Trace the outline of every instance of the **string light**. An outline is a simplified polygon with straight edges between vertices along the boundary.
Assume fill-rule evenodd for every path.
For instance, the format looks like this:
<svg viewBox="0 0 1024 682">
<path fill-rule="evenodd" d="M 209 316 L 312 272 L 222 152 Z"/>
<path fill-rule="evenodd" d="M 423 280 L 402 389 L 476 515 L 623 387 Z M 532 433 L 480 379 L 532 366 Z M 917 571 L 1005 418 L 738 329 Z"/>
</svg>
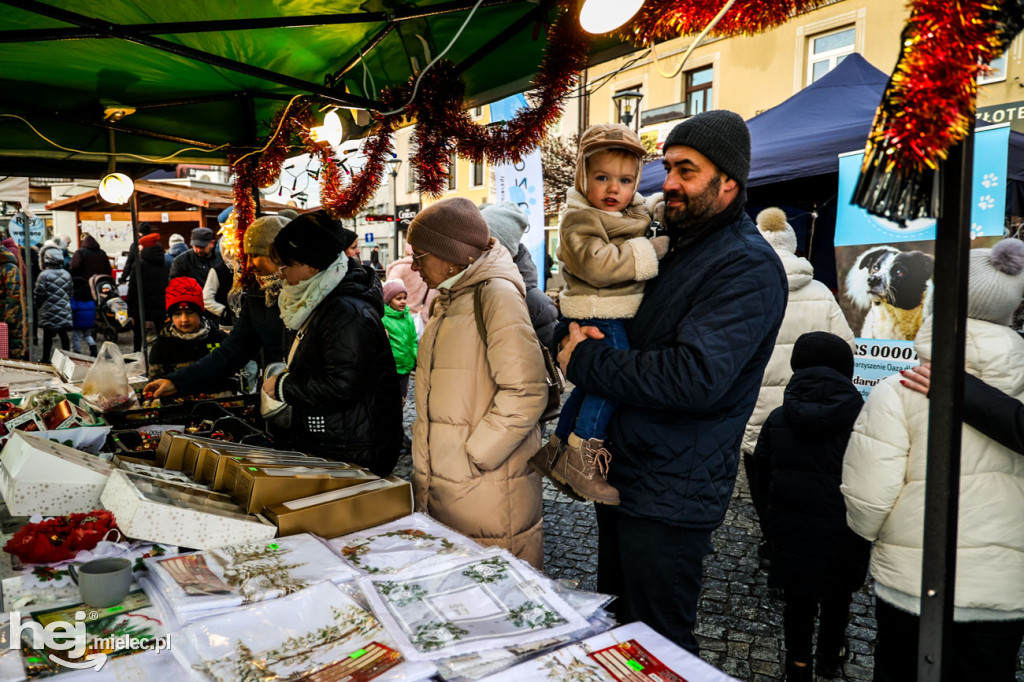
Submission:
<svg viewBox="0 0 1024 682">
<path fill-rule="evenodd" d="M 580 14 L 580 24 L 585 31 L 592 34 L 603 34 L 617 29 L 633 17 L 643 4 L 645 0 L 586 0 Z"/>
<path fill-rule="evenodd" d="M 104 177 L 100 182 L 98 190 L 100 196 L 106 201 L 113 204 L 125 204 L 134 192 L 134 183 L 129 177 L 121 173 L 112 173 Z"/>
<path fill-rule="evenodd" d="M 323 125 L 314 127 L 310 131 L 310 135 L 315 142 L 326 142 L 333 147 L 339 146 L 343 141 L 345 130 L 341 119 L 337 113 L 333 110 L 328 112 L 325 116 Z"/>
</svg>

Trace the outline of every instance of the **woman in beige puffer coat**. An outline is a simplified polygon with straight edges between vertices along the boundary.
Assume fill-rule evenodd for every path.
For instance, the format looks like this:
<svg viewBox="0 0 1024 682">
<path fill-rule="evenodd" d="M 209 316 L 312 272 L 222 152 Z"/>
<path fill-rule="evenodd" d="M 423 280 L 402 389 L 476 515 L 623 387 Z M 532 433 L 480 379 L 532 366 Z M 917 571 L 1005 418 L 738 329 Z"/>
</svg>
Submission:
<svg viewBox="0 0 1024 682">
<path fill-rule="evenodd" d="M 546 373 L 540 347 L 528 315 L 523 281 L 505 248 L 496 248 L 478 208 L 467 199 L 453 198 L 436 203 L 419 213 L 410 226 L 408 240 L 413 249 L 413 265 L 430 287 L 440 291 L 418 349 L 415 388 L 417 418 L 413 426 L 413 480 L 416 508 L 485 545 L 501 546 L 540 569 L 543 565 L 542 505 L 541 479 L 527 464 L 540 445 L 541 430 L 538 421 L 547 403 Z M 478 329 L 475 312 L 475 293 L 478 288 L 486 342 Z"/>
</svg>

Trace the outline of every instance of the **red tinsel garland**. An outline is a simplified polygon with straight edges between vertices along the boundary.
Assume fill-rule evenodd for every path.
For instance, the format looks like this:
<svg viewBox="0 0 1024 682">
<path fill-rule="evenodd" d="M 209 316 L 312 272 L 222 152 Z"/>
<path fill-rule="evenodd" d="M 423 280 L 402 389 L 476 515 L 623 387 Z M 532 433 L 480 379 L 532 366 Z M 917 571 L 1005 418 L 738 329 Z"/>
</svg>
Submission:
<svg viewBox="0 0 1024 682">
<path fill-rule="evenodd" d="M 311 104 L 304 100 L 278 115 L 270 129 L 279 131 L 264 151 L 244 158 L 240 153 L 232 158 L 235 175 L 234 197 L 239 243 L 244 243 L 244 232 L 255 216 L 253 186 L 267 187 L 278 177 L 292 137 L 299 136 L 306 151 L 321 160 L 323 179 L 320 204 L 336 218 L 353 217 L 370 199 L 380 185 L 387 159 L 392 153 L 391 136 L 405 118 L 417 121 L 416 151 L 410 160 L 421 193 L 439 194 L 446 189 L 450 153 L 456 151 L 464 157 L 478 161 L 484 158 L 493 163 L 515 162 L 538 146 L 548 126 L 560 117 L 564 100 L 586 62 L 590 40 L 576 24 L 575 2 L 566 2 L 558 19 L 548 28 L 546 53 L 535 81 L 537 106 L 521 111 L 512 121 L 485 127 L 473 122 L 463 107 L 464 84 L 453 65 L 442 60 L 423 76 L 415 101 L 403 109 L 413 90 L 416 76 L 403 86 L 386 90 L 381 97 L 386 111 L 403 110 L 392 114 L 372 114 L 374 129 L 362 149 L 366 159 L 363 169 L 344 185 L 329 146 L 312 141 L 308 132 Z M 242 252 L 236 286 L 247 287 L 253 279 L 247 256 Z"/>
<path fill-rule="evenodd" d="M 1014 1 L 964 0 L 954 3 L 942 0 L 913 0 L 911 16 L 901 36 L 902 51 L 895 70 L 890 79 L 871 130 L 854 201 L 870 212 L 899 221 L 938 214 L 935 170 L 951 148 L 967 135 L 975 116 L 977 77 L 983 66 L 1001 53 L 1021 28 L 1021 9 Z"/>
<path fill-rule="evenodd" d="M 725 0 L 710 3 L 705 0 L 646 0 L 641 8 L 621 33 L 638 45 L 650 45 L 654 42 L 699 33 L 709 24 L 725 3 Z M 785 23 L 797 14 L 809 11 L 828 4 L 828 0 L 738 0 L 708 35 L 715 36 L 738 35 L 754 35 Z"/>
<path fill-rule="evenodd" d="M 73 514 L 28 524 L 19 529 L 6 544 L 3 550 L 18 557 L 23 563 L 55 563 L 73 558 L 80 550 L 93 550 L 116 525 L 113 514 L 105 510 L 94 510 L 88 513 Z"/>
</svg>

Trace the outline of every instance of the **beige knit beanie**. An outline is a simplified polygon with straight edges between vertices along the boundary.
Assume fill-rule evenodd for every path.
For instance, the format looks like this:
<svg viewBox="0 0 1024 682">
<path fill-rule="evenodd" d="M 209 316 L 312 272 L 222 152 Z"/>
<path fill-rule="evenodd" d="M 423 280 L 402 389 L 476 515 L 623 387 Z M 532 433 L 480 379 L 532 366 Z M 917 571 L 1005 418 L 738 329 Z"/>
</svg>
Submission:
<svg viewBox="0 0 1024 682">
<path fill-rule="evenodd" d="M 797 249 L 797 238 L 794 230 L 787 222 L 785 213 L 779 208 L 773 207 L 762 210 L 757 216 L 756 221 L 758 230 L 774 250 L 791 253 L 795 253 Z"/>
<path fill-rule="evenodd" d="M 253 221 L 246 230 L 244 234 L 244 251 L 250 257 L 270 255 L 270 247 L 281 228 L 290 221 L 278 216 L 264 216 Z"/>
<path fill-rule="evenodd" d="M 490 248 L 491 238 L 488 226 L 478 207 L 469 199 L 454 196 L 431 205 L 419 212 L 409 226 L 407 241 L 414 248 L 428 253 L 456 265 L 468 265 L 479 259 L 484 252 Z"/>
<path fill-rule="evenodd" d="M 1024 297 L 1024 242 L 1011 238 L 1002 240 L 990 249 L 971 249 L 969 257 L 968 296 L 967 317 L 1009 326 L 1014 311 Z"/>
</svg>

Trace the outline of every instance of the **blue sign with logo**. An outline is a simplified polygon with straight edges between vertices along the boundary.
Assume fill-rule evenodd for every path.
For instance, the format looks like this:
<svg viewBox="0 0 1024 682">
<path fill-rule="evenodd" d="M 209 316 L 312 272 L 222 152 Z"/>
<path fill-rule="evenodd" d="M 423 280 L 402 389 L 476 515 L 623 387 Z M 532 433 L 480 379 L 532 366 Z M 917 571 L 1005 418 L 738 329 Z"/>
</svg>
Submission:
<svg viewBox="0 0 1024 682">
<path fill-rule="evenodd" d="M 842 155 L 839 160 L 840 165 L 835 243 L 836 247 L 854 245 L 933 240 L 936 235 L 936 223 L 932 217 L 910 221 L 903 227 L 887 219 L 872 215 L 860 207 L 851 203 L 863 159 L 863 152 Z M 1005 125 L 985 128 L 975 132 L 972 192 L 971 239 L 981 236 L 1003 236 L 1008 148 L 1010 127 Z"/>
</svg>

